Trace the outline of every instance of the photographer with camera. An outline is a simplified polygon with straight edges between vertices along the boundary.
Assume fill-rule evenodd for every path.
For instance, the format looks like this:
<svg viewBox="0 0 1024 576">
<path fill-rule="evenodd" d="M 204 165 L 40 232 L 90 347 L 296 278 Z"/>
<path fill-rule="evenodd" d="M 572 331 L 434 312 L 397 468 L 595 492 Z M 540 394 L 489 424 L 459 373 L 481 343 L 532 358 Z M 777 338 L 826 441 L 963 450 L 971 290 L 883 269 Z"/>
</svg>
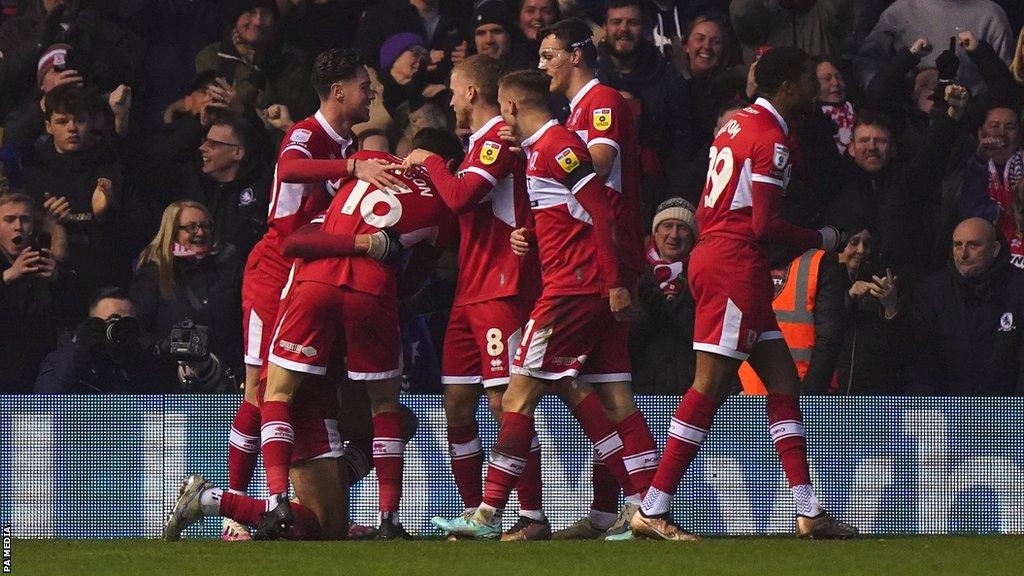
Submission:
<svg viewBox="0 0 1024 576">
<path fill-rule="evenodd" d="M 214 222 L 207 208 L 198 202 L 183 200 L 171 204 L 164 210 L 159 231 L 139 256 L 137 270 L 129 291 L 143 330 L 165 340 L 157 346 L 162 380 L 180 383 L 179 390 L 190 392 L 225 392 L 236 389 L 235 376 L 242 374 L 241 309 L 241 283 L 243 262 L 232 244 L 217 242 Z"/>
<path fill-rule="evenodd" d="M 125 290 L 108 286 L 99 290 L 89 303 L 89 317 L 70 332 L 59 338 L 57 349 L 47 355 L 40 368 L 33 391 L 38 394 L 95 393 L 115 394 L 128 393 L 152 394 L 172 392 L 176 389 L 160 381 L 154 349 L 142 335 L 133 304 Z"/>
<path fill-rule="evenodd" d="M 39 363 L 55 345 L 58 321 L 62 316 L 56 305 L 64 299 L 59 297 L 64 284 L 58 282 L 57 264 L 51 253 L 51 233 L 58 230 L 44 231 L 40 217 L 31 198 L 24 194 L 8 193 L 0 196 L 0 324 L 0 394 L 10 394 L 30 391 Z"/>
</svg>

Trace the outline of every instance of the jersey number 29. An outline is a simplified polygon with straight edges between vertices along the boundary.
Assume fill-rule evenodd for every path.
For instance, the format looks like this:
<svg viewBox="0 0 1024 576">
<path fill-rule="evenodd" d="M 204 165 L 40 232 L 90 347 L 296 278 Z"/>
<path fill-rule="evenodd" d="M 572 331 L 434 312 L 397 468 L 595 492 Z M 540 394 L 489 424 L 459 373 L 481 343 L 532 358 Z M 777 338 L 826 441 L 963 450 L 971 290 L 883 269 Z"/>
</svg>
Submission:
<svg viewBox="0 0 1024 576">
<path fill-rule="evenodd" d="M 713 146 L 710 150 L 709 156 L 710 160 L 706 184 L 708 191 L 704 199 L 704 205 L 709 208 L 714 207 L 722 193 L 732 179 L 734 164 L 733 153 L 729 147 L 724 147 L 720 150 Z"/>
</svg>

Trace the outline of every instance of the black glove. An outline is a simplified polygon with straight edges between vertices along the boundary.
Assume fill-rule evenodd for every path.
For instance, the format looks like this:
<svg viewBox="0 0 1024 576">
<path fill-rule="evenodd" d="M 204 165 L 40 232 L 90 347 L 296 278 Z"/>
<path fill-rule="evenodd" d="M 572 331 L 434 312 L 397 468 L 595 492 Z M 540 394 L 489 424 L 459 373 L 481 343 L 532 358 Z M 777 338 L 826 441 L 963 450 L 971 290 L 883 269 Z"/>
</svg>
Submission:
<svg viewBox="0 0 1024 576">
<path fill-rule="evenodd" d="M 399 232 L 393 228 L 389 227 L 370 235 L 371 241 L 371 246 L 367 253 L 368 256 L 385 264 L 392 265 L 397 265 L 401 259 L 404 252 L 404 246 L 401 241 Z"/>
<path fill-rule="evenodd" d="M 956 54 L 956 37 L 950 37 L 950 48 L 938 55 L 936 62 L 936 67 L 939 73 L 940 82 L 953 82 L 956 78 L 959 67 L 960 61 Z"/>
</svg>

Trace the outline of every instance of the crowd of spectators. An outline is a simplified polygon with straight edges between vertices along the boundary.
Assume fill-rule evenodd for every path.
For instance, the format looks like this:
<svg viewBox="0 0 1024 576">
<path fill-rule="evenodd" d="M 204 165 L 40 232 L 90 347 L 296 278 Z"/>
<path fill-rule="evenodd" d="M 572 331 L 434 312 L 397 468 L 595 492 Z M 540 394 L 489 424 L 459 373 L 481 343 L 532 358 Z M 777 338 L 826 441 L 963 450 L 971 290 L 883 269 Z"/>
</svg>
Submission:
<svg viewBox="0 0 1024 576">
<path fill-rule="evenodd" d="M 706 178 L 712 135 L 753 98 L 755 60 L 772 46 L 797 46 L 814 56 L 819 89 L 815 109 L 790 131 L 794 162 L 783 214 L 801 226 L 835 225 L 850 235 L 845 252 L 835 255 L 772 254 L 780 314 L 795 320 L 786 335 L 808 394 L 1024 395 L 1024 158 L 1020 130 L 1024 90 L 1024 4 L 1014 0 L 360 0 L 1 0 L 0 27 L 0 393 L 222 391 L 232 389 L 241 368 L 240 281 L 245 257 L 264 231 L 276 150 L 285 129 L 317 110 L 309 78 L 312 59 L 326 48 L 355 47 L 369 65 L 376 97 L 369 122 L 353 128 L 361 148 L 406 154 L 413 135 L 425 126 L 453 130 L 448 79 L 452 66 L 473 53 L 489 53 L 508 70 L 537 67 L 540 29 L 566 16 L 584 18 L 595 32 L 600 80 L 626 95 L 638 124 L 650 274 L 641 281 L 631 343 L 635 387 L 640 393 L 680 394 L 692 383 L 694 355 L 690 347 L 694 307 L 686 282 L 687 257 L 699 233 L 694 215 Z M 185 366 L 166 353 L 167 342 L 183 326 L 201 325 L 208 334 L 205 364 Z M 432 349 L 439 349 L 446 303 L 431 299 L 435 313 L 415 338 L 434 338 Z M 568 114 L 568 101 L 552 95 L 550 106 L 561 120 Z M 210 362 L 217 374 L 189 388 Z M 780 304 L 795 293 L 807 302 Z"/>
</svg>

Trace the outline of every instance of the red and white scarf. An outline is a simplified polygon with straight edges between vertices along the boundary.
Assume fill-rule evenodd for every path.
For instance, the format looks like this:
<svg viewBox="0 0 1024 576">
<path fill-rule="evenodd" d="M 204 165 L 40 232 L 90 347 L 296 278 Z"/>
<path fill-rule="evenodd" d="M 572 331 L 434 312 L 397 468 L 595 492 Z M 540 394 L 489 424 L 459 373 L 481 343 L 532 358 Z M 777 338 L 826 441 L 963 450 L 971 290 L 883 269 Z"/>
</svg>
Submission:
<svg viewBox="0 0 1024 576">
<path fill-rule="evenodd" d="M 821 103 L 821 110 L 833 121 L 837 128 L 834 138 L 839 153 L 844 155 L 847 148 L 852 140 L 853 128 L 856 118 L 854 107 L 848 100 L 839 104 Z"/>
<path fill-rule="evenodd" d="M 685 287 L 686 280 L 685 273 L 685 261 L 670 262 L 662 259 L 658 253 L 653 240 L 649 240 L 646 255 L 647 262 L 652 268 L 653 276 L 667 299 L 674 299 Z"/>
<path fill-rule="evenodd" d="M 988 189 L 989 197 L 996 202 L 1000 210 L 996 226 L 1003 233 L 1005 238 L 1013 238 L 1017 233 L 1015 221 L 1010 210 L 1013 191 L 1018 182 L 1024 177 L 1024 150 L 1017 150 L 1009 158 L 1001 174 L 992 160 L 988 161 L 989 184 Z"/>
</svg>

